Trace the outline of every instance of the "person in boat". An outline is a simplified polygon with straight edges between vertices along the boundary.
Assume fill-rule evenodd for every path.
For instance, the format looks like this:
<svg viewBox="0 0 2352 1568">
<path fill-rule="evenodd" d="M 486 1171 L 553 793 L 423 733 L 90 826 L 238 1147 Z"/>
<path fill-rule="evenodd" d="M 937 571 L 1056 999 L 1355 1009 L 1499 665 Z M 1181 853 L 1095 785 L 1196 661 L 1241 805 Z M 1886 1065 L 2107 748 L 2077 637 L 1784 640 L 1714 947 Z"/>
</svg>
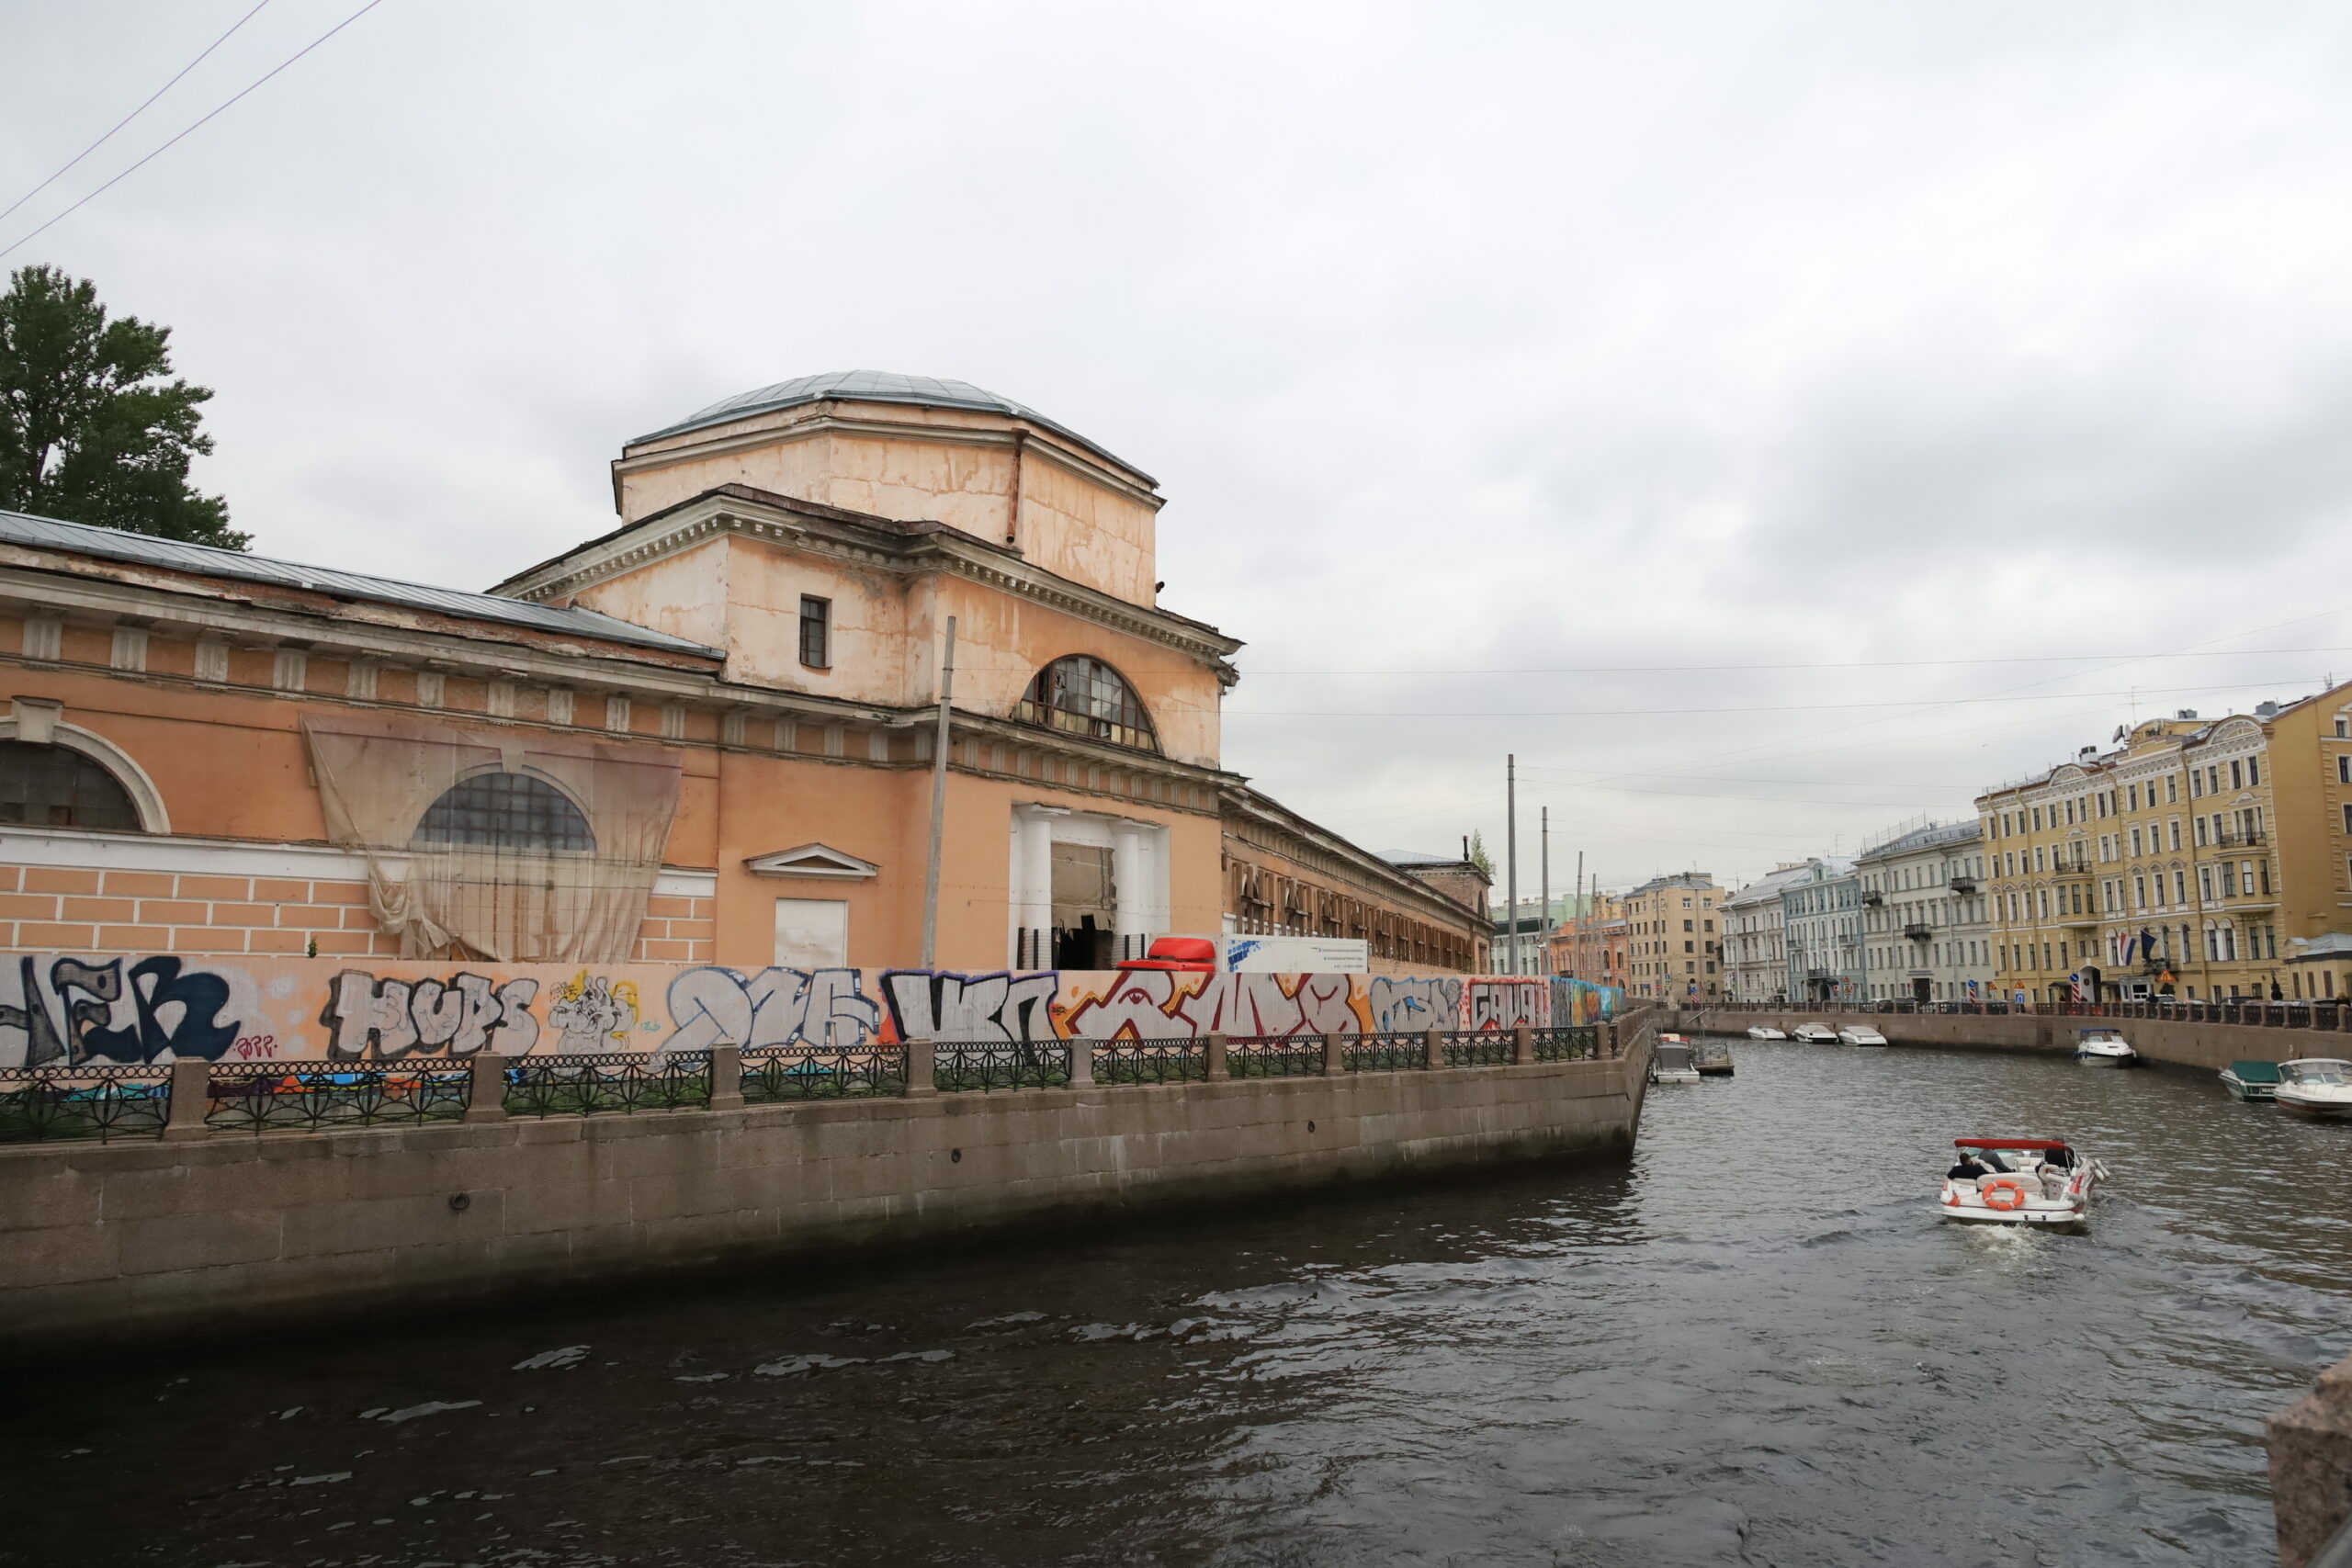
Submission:
<svg viewBox="0 0 2352 1568">
<path fill-rule="evenodd" d="M 2072 1150 L 2063 1145 L 2043 1151 L 2043 1163 L 2046 1168 L 2064 1171 L 2071 1171 L 2075 1166 L 2075 1157 Z"/>
<path fill-rule="evenodd" d="M 1993 1174 L 1973 1151 L 1962 1153 L 1954 1167 L 1947 1172 L 1947 1179 L 1951 1180 L 1980 1179 Z"/>
</svg>

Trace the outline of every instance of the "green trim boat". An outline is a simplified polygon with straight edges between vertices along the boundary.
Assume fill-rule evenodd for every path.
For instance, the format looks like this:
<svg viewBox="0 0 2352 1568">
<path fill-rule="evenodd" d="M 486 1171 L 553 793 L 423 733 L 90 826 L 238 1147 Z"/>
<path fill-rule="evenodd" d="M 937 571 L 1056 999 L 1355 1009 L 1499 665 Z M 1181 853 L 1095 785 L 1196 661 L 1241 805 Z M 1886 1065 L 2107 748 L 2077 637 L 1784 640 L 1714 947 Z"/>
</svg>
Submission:
<svg viewBox="0 0 2352 1568">
<path fill-rule="evenodd" d="M 2219 1075 L 2223 1085 L 2233 1097 L 2243 1101 L 2273 1101 L 2281 1078 L 2277 1063 L 2256 1060 L 2236 1060 Z"/>
</svg>

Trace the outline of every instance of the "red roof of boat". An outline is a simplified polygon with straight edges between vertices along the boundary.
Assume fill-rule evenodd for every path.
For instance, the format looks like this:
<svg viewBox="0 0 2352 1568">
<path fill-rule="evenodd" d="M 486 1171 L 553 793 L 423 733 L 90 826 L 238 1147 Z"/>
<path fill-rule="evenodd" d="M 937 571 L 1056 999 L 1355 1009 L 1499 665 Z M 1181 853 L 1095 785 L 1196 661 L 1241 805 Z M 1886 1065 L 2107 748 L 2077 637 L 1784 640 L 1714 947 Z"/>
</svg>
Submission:
<svg viewBox="0 0 2352 1568">
<path fill-rule="evenodd" d="M 2064 1140 L 2024 1138 L 1963 1138 L 1955 1140 L 1955 1146 L 2000 1150 L 2051 1150 L 2065 1148 L 2069 1146 Z"/>
</svg>

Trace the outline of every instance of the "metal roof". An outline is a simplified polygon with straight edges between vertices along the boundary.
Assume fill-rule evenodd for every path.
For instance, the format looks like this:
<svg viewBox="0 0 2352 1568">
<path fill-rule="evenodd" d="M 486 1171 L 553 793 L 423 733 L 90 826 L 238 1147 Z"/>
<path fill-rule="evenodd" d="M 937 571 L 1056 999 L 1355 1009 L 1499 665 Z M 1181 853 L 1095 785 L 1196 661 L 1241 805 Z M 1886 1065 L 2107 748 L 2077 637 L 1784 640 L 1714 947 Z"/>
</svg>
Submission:
<svg viewBox="0 0 2352 1568">
<path fill-rule="evenodd" d="M 385 604 L 455 616 L 715 658 L 724 657 L 718 650 L 585 608 L 560 609 L 487 593 L 442 588 L 293 562 L 236 551 L 0 510 L 0 543 L 62 551 L 200 575 L 290 587 L 339 598 Z"/>
<path fill-rule="evenodd" d="M 626 445 L 632 446 L 764 412 L 834 399 L 968 410 L 1023 419 L 1054 432 L 1157 487 L 1157 479 L 1083 435 L 1030 408 L 965 381 L 870 370 L 854 370 L 805 376 L 746 391 L 708 406 L 677 423 L 637 437 Z"/>
</svg>

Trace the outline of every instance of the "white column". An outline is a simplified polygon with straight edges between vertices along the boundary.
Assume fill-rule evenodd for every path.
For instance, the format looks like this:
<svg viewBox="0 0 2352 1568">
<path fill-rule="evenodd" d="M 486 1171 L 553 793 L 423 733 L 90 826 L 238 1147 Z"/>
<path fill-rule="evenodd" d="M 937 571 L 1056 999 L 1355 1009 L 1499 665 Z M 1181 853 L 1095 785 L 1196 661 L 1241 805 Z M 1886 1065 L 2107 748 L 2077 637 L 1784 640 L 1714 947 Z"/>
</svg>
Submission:
<svg viewBox="0 0 2352 1568">
<path fill-rule="evenodd" d="M 1052 879 L 1051 827 L 1053 817 L 1069 815 L 1069 808 L 1024 805 L 1014 807 L 1014 880 L 1011 897 L 1015 942 L 1023 930 L 1047 931 L 1052 925 L 1051 893 Z M 1051 954 L 1046 953 L 1040 961 L 1050 964 Z M 1020 958 L 1016 950 L 1012 960 Z"/>
</svg>

